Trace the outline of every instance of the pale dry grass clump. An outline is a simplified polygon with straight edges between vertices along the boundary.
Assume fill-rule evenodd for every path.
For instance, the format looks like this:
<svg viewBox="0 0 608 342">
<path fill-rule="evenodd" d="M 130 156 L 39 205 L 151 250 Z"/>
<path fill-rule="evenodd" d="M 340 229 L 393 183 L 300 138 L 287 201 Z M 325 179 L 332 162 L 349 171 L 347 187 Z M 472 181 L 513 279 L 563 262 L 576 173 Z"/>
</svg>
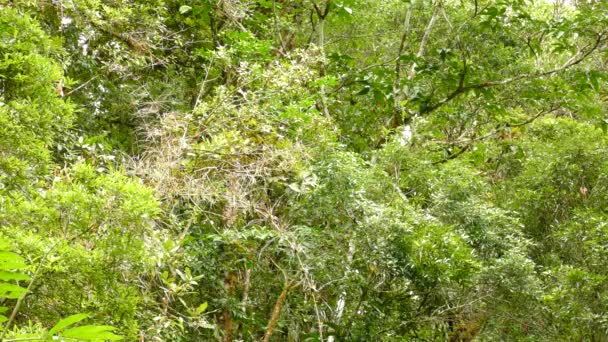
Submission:
<svg viewBox="0 0 608 342">
<path fill-rule="evenodd" d="M 320 63 L 318 53 L 300 51 L 299 55 L 290 57 L 289 61 L 262 66 L 254 63 L 240 63 L 234 88 L 216 86 L 208 97 L 198 99 L 192 113 L 170 112 L 154 114 L 158 119 L 150 120 L 150 115 L 142 113 L 140 129 L 141 144 L 144 152 L 129 161 L 128 166 L 132 173 L 144 180 L 146 184 L 154 189 L 162 201 L 169 206 L 181 202 L 187 202 L 202 211 L 222 217 L 225 224 L 230 226 L 244 215 L 251 217 L 265 216 L 280 201 L 271 193 L 278 188 L 285 187 L 291 178 L 296 177 L 308 159 L 307 148 L 299 139 L 285 136 L 290 122 L 279 117 L 283 108 L 300 102 L 311 96 L 309 85 L 319 76 L 310 66 Z M 208 86 L 207 80 L 203 80 L 201 88 Z"/>
</svg>

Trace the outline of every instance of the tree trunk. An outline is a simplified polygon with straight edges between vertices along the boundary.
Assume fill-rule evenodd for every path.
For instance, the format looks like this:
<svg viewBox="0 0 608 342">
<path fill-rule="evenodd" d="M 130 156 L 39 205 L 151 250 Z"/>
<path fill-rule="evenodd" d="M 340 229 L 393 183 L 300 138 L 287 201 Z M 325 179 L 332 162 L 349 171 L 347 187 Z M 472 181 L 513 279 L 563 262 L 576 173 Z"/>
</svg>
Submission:
<svg viewBox="0 0 608 342">
<path fill-rule="evenodd" d="M 230 307 L 227 303 L 223 312 L 223 329 L 224 333 L 223 342 L 232 342 L 233 338 L 234 326 L 230 311 Z M 227 293 L 227 297 L 229 298 L 233 295 L 235 286 L 235 274 L 232 272 L 230 272 L 225 280 L 225 285 Z"/>
<path fill-rule="evenodd" d="M 291 283 L 286 283 L 277 300 L 274 306 L 270 320 L 264 337 L 263 342 L 269 342 L 278 321 L 280 317 L 281 311 L 289 292 L 293 287 L 293 283 L 289 282 Z"/>
<path fill-rule="evenodd" d="M 342 292 L 339 297 L 336 307 L 336 314 L 334 322 L 335 324 L 339 324 L 343 316 L 346 303 L 346 292 Z M 349 246 L 347 258 L 346 273 L 345 271 L 347 277 L 350 272 L 355 250 L 353 239 L 349 240 Z M 334 342 L 336 336 L 328 336 L 328 342 Z"/>
</svg>

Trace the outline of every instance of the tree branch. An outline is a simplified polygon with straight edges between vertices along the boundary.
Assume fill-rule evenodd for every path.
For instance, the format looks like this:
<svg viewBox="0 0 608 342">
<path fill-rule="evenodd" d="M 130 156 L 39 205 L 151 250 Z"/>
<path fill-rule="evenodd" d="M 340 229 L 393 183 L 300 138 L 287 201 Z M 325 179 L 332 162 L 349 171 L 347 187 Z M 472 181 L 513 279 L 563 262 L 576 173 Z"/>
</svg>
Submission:
<svg viewBox="0 0 608 342">
<path fill-rule="evenodd" d="M 598 33 L 595 42 L 583 48 L 576 54 L 560 67 L 547 71 L 536 73 L 523 74 L 497 81 L 488 81 L 465 86 L 463 80 L 458 88 L 441 100 L 421 111 L 420 114 L 427 114 L 432 112 L 460 95 L 476 89 L 482 89 L 506 85 L 521 80 L 539 78 L 551 75 L 565 70 L 582 62 L 595 51 L 599 48 L 605 37 L 604 36 L 605 32 L 602 33 Z M 579 52 L 590 46 L 590 47 L 584 54 Z"/>
<path fill-rule="evenodd" d="M 437 19 L 437 17 L 442 6 L 441 0 L 437 0 L 430 20 L 425 30 L 420 44 L 419 49 L 416 55 L 417 58 L 421 58 L 424 55 L 427 44 Z M 413 63 L 408 79 L 413 79 L 417 73 L 415 71 L 416 63 Z"/>
<path fill-rule="evenodd" d="M 450 145 L 465 144 L 461 149 L 438 161 L 432 162 L 433 165 L 444 163 L 461 155 L 468 150 L 473 146 L 475 142 L 481 141 L 491 137 L 497 134 L 507 128 L 524 126 L 533 122 L 539 118 L 545 115 L 554 112 L 561 107 L 555 105 L 550 108 L 546 110 L 542 110 L 530 118 L 522 122 L 516 123 L 507 123 L 496 128 L 484 135 L 476 138 L 472 137 L 466 140 L 454 141 L 449 142 Z"/>
<path fill-rule="evenodd" d="M 395 64 L 395 79 L 393 83 L 393 98 L 394 102 L 393 106 L 394 110 L 394 116 L 395 126 L 399 126 L 400 121 L 401 117 L 401 91 L 400 87 L 401 75 L 401 56 L 405 47 L 405 42 L 409 33 L 410 29 L 410 22 L 413 4 L 414 4 L 414 0 L 413 0 L 408 7 L 406 15 L 403 26 L 403 33 L 402 33 L 399 47 Z"/>
<path fill-rule="evenodd" d="M 297 285 L 293 282 L 286 282 L 280 294 L 275 303 L 271 317 L 264 337 L 262 342 L 269 342 L 278 321 L 280 317 L 281 311 L 286 299 L 288 294 L 289 294 L 290 290 Z"/>
</svg>

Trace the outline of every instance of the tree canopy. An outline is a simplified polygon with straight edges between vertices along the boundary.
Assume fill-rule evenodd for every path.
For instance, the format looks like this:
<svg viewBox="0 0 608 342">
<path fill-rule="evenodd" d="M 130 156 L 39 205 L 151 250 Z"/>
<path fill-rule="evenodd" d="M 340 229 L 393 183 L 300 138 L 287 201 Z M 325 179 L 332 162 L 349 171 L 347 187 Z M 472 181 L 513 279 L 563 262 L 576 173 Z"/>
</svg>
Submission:
<svg viewBox="0 0 608 342">
<path fill-rule="evenodd" d="M 608 2 L 598 0 L 95 0 L 0 0 L 0 306 L 0 341 L 416 341 L 608 341 Z"/>
</svg>

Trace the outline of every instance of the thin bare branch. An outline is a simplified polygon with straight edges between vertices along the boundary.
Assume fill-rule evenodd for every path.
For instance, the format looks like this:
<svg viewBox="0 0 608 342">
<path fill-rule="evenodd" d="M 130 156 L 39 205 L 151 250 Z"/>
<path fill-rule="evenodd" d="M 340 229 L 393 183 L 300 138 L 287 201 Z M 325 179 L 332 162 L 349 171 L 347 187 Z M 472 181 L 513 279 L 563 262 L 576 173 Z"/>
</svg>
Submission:
<svg viewBox="0 0 608 342">
<path fill-rule="evenodd" d="M 605 32 L 597 35 L 597 37 L 594 43 L 582 49 L 561 66 L 557 68 L 543 72 L 522 74 L 501 80 L 495 81 L 488 81 L 465 86 L 463 83 L 458 88 L 441 100 L 425 108 L 420 114 L 427 114 L 437 109 L 461 95 L 472 90 L 489 88 L 506 85 L 520 80 L 540 78 L 552 75 L 561 72 L 574 66 L 582 62 L 600 47 L 605 38 L 604 36 Z"/>
</svg>

